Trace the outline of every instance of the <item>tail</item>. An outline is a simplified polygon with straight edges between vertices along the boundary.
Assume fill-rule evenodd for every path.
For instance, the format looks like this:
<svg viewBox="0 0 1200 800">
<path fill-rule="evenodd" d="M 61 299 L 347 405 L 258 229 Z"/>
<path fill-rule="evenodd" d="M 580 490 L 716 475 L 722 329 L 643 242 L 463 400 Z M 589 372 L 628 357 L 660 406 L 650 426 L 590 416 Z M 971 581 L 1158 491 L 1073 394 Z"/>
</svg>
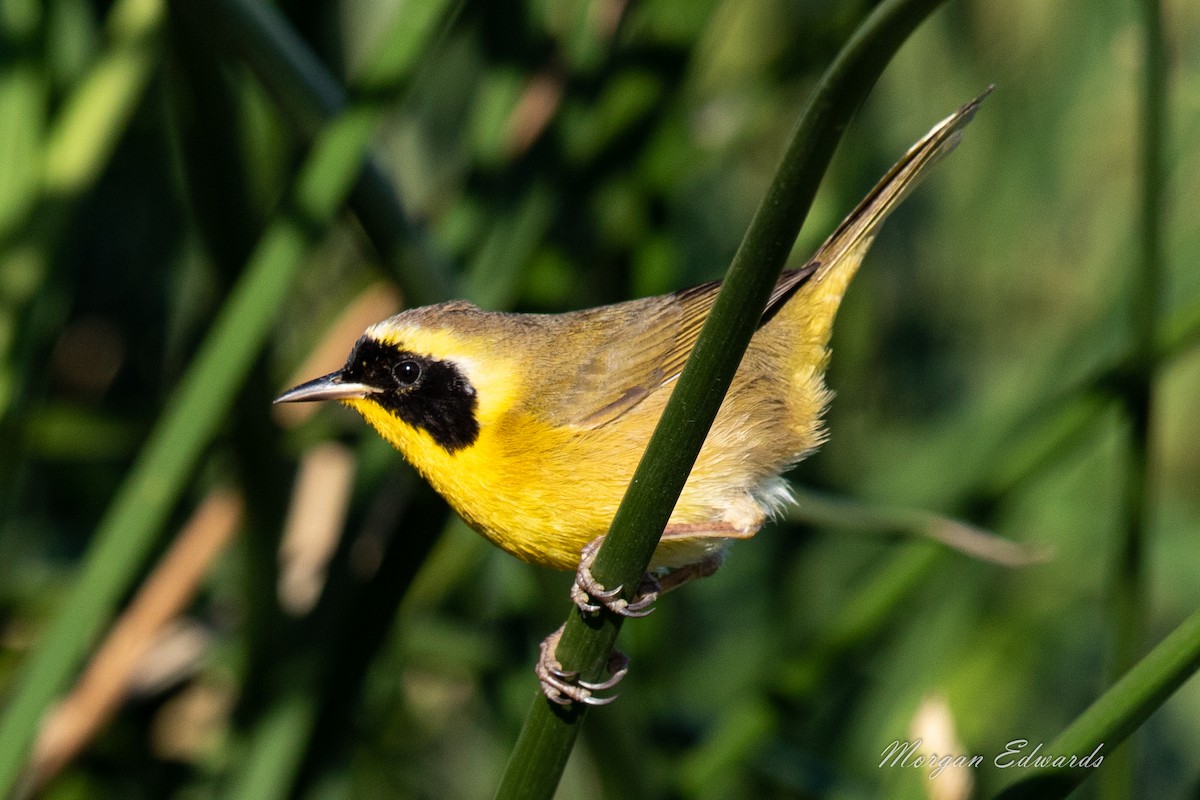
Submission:
<svg viewBox="0 0 1200 800">
<path fill-rule="evenodd" d="M 919 141 L 894 165 L 817 251 L 812 260 L 821 264 L 818 274 L 872 240 L 887 217 L 918 183 L 927 170 L 951 152 L 961 140 L 963 129 L 973 118 L 979 106 L 995 87 L 989 87 L 985 92 L 939 123 Z"/>
<path fill-rule="evenodd" d="M 807 266 L 798 272 L 813 272 L 812 277 L 798 286 L 796 294 L 806 296 L 796 306 L 804 306 L 809 341 L 823 345 L 827 341 L 836 311 L 843 295 L 880 227 L 887 217 L 917 184 L 930 168 L 953 150 L 961 139 L 963 130 L 973 117 L 981 103 L 994 88 L 990 86 L 985 92 L 939 123 L 909 150 L 885 175 L 815 253 Z"/>
</svg>

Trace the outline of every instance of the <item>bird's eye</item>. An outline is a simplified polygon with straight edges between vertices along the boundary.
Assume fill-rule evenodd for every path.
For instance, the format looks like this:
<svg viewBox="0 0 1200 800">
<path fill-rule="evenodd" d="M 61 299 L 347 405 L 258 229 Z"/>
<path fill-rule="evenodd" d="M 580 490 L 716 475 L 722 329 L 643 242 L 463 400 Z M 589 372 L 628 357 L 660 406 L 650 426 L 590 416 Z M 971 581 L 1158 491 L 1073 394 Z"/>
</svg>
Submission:
<svg viewBox="0 0 1200 800">
<path fill-rule="evenodd" d="M 421 367 L 418 362 L 411 360 L 404 360 L 394 369 L 393 373 L 398 383 L 403 386 L 410 386 L 416 383 L 421 375 Z"/>
</svg>

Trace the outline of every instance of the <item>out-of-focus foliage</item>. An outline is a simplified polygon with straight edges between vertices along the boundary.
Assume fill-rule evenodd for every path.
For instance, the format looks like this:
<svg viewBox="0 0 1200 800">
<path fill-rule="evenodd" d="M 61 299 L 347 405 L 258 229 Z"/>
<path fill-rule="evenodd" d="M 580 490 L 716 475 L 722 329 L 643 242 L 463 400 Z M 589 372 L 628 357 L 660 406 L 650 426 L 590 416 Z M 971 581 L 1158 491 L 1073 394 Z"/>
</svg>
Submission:
<svg viewBox="0 0 1200 800">
<path fill-rule="evenodd" d="M 1108 389 L 1079 389 L 1133 343 L 1130 293 L 1138 279 L 1140 19 L 1132 3 L 1017 3 L 952 2 L 907 43 L 851 126 L 794 253 L 798 264 L 907 146 L 957 105 L 997 84 L 960 146 L 888 222 L 848 296 L 835 329 L 829 443 L 795 471 L 797 483 L 870 503 L 943 512 L 1053 553 L 1046 563 L 1008 570 L 912 538 L 782 522 L 733 547 L 721 572 L 664 599 L 653 616 L 625 625 L 621 644 L 634 661 L 619 702 L 590 716 L 560 793 L 562 797 L 917 797 L 948 790 L 923 770 L 879 767 L 891 742 L 923 738 L 946 751 L 994 757 L 1013 739 L 1048 742 L 1111 682 L 1112 587 L 1129 465 L 1126 416 Z M 46 788 L 47 797 L 211 797 L 260 787 L 301 797 L 477 797 L 491 794 L 530 698 L 535 644 L 564 618 L 569 577 L 525 565 L 493 549 L 445 512 L 355 416 L 333 407 L 303 419 L 271 415 L 270 399 L 287 384 L 335 368 L 366 323 L 395 307 L 397 269 L 349 212 L 317 237 L 264 350 L 174 512 L 156 557 L 214 487 L 234 487 L 246 503 L 239 532 L 185 604 L 190 650 L 152 646 L 120 710 Z M 0 687 L 9 687 L 72 588 L 96 527 L 266 227 L 282 214 L 311 129 L 237 58 L 230 30 L 198 24 L 187 3 L 8 0 L 0 8 L 0 433 Z M 671 290 L 719 276 L 734 252 L 811 85 L 869 5 L 851 0 L 684 0 L 466 3 L 442 12 L 404 81 L 370 95 L 381 33 L 420 2 L 286 3 L 278 9 L 342 83 L 385 110 L 372 149 L 422 237 L 407 258 L 457 265 L 459 291 L 490 307 L 554 312 Z M 1199 605 L 1200 353 L 1193 344 L 1160 366 L 1153 420 L 1144 651 Z M 1176 0 L 1164 4 L 1168 51 L 1163 335 L 1200 325 L 1200 41 L 1200 6 Z M 1139 797 L 1180 796 L 1200 783 L 1200 692 L 1188 683 L 1143 727 L 1133 745 Z M 296 550 L 279 553 L 286 517 L 342 519 L 337 508 L 296 508 L 294 462 L 327 438 L 345 446 L 321 462 L 315 493 L 346 482 L 345 533 L 327 566 L 311 541 L 312 575 L 290 569 Z M 1012 775 L 991 773 L 975 789 L 983 796 Z"/>
</svg>

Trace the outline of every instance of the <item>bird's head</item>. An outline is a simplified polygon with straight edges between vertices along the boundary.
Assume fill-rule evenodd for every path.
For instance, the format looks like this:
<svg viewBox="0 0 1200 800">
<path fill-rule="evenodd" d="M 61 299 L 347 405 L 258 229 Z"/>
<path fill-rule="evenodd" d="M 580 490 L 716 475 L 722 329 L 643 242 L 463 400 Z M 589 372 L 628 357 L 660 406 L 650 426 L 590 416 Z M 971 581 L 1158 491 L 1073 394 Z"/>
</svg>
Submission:
<svg viewBox="0 0 1200 800">
<path fill-rule="evenodd" d="M 342 369 L 292 388 L 274 400 L 278 403 L 338 400 L 355 409 L 386 439 L 413 459 L 415 448 L 436 447 L 450 454 L 472 446 L 478 440 L 483 422 L 507 404 L 511 387 L 511 362 L 503 353 L 503 342 L 496 342 L 479 319 L 488 315 L 467 303 L 457 302 L 406 311 L 370 327 L 356 343 Z"/>
</svg>

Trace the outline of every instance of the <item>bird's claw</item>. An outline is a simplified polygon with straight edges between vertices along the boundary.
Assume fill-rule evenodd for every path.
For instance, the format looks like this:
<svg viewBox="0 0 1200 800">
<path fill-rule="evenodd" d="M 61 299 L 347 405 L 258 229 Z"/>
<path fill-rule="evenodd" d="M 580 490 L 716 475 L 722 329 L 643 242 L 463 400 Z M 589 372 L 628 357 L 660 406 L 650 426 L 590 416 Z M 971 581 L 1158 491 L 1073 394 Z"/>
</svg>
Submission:
<svg viewBox="0 0 1200 800">
<path fill-rule="evenodd" d="M 603 681 L 581 681 L 577 671 L 564 670 L 556 658 L 555 651 L 566 625 L 551 634 L 540 646 L 540 655 L 535 669 L 543 694 L 552 702 L 564 706 L 573 703 L 595 706 L 607 705 L 615 700 L 617 695 L 598 697 L 593 693 L 611 689 L 624 677 L 628 670 L 629 660 L 622 652 L 614 650 L 610 656 L 608 667 L 610 677 Z"/>
<path fill-rule="evenodd" d="M 648 573 L 644 575 L 633 600 L 629 601 L 620 596 L 624 585 L 608 589 L 596 580 L 590 570 L 603 539 L 598 537 L 587 544 L 581 552 L 581 558 L 571 590 L 571 597 L 576 606 L 585 613 L 594 614 L 606 609 L 619 616 L 637 618 L 646 616 L 653 612 L 653 604 L 659 595 L 659 584 L 655 577 Z"/>
</svg>

